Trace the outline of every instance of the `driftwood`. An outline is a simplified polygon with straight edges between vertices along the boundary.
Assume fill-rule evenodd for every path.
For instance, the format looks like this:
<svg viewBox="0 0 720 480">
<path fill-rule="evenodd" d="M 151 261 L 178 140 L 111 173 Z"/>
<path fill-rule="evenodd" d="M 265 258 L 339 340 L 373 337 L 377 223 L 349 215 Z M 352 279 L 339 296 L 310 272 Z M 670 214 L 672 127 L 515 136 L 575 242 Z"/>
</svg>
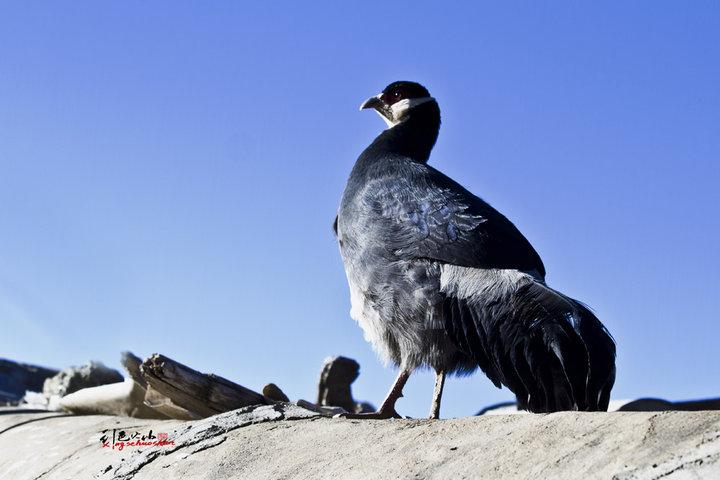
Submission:
<svg viewBox="0 0 720 480">
<path fill-rule="evenodd" d="M 323 407 L 340 407 L 349 412 L 358 413 L 374 411 L 374 407 L 368 403 L 355 401 L 352 396 L 351 385 L 358 377 L 360 366 L 355 360 L 341 356 L 326 358 L 323 364 L 318 385 L 318 394 L 317 405 Z"/>
<path fill-rule="evenodd" d="M 177 405 L 168 397 L 158 392 L 148 385 L 146 389 L 144 400 L 144 404 L 150 408 L 170 418 L 181 420 L 195 420 L 205 417 L 187 410 Z"/>
<path fill-rule="evenodd" d="M 52 407 L 75 413 L 91 413 L 160 419 L 197 420 L 241 408 L 260 405 L 286 404 L 290 403 L 288 396 L 274 383 L 266 384 L 261 394 L 216 375 L 201 373 L 161 354 L 154 354 L 144 360 L 128 351 L 122 353 L 121 362 L 127 374 L 125 381 L 98 387 L 86 388 L 68 396 L 62 403 Z M 299 399 L 295 404 L 325 416 L 330 416 L 347 411 L 354 412 L 373 411 L 372 406 L 353 400 L 351 392 L 351 384 L 359 375 L 359 365 L 354 360 L 344 357 L 333 357 L 326 359 L 320 376 L 318 402 L 314 403 Z M 99 366 L 93 363 L 92 367 L 98 370 Z"/>
<path fill-rule="evenodd" d="M 58 406 L 61 410 L 79 414 L 103 414 L 125 416 L 147 419 L 165 419 L 169 418 L 186 419 L 193 419 L 197 417 L 183 416 L 175 412 L 173 416 L 164 413 L 162 408 L 156 408 L 152 403 L 148 402 L 148 386 L 140 371 L 141 359 L 130 352 L 121 353 L 121 363 L 129 376 L 122 382 L 86 388 L 59 398 Z M 165 401 L 169 400 L 163 397 Z"/>
<path fill-rule="evenodd" d="M 146 389 L 131 378 L 127 378 L 124 382 L 115 383 L 82 389 L 76 392 L 67 395 L 59 399 L 58 405 L 61 410 L 79 414 L 100 414 L 124 416 L 146 419 L 158 419 L 177 418 L 168 416 L 146 404 L 145 399 L 147 394 Z"/>
<path fill-rule="evenodd" d="M 286 394 L 274 383 L 268 383 L 263 389 L 263 395 L 267 398 L 273 401 L 278 402 L 288 402 L 290 401 Z"/>
<path fill-rule="evenodd" d="M 158 401 L 163 396 L 168 398 L 172 403 L 172 407 L 180 407 L 191 417 L 202 418 L 247 406 L 274 403 L 261 394 L 234 383 L 222 377 L 212 374 L 203 374 L 160 354 L 153 354 L 142 363 L 140 370 L 142 376 L 149 386 L 148 390 L 153 398 L 146 397 L 146 403 L 168 415 L 168 409 L 157 408 L 161 405 Z"/>
<path fill-rule="evenodd" d="M 143 377 L 140 368 L 142 362 L 141 358 L 128 351 L 123 351 L 121 354 L 121 362 L 127 374 L 136 382 L 144 388 L 147 388 L 147 383 Z"/>
</svg>

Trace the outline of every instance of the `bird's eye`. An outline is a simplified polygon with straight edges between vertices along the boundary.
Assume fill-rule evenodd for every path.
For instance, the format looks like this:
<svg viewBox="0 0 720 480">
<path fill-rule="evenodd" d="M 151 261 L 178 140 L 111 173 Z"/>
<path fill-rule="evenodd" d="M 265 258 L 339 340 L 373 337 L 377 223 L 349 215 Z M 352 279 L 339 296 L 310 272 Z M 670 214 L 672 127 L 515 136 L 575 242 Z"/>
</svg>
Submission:
<svg viewBox="0 0 720 480">
<path fill-rule="evenodd" d="M 400 91 L 396 91 L 393 93 L 393 97 L 396 98 L 400 98 L 401 94 L 401 92 Z"/>
</svg>

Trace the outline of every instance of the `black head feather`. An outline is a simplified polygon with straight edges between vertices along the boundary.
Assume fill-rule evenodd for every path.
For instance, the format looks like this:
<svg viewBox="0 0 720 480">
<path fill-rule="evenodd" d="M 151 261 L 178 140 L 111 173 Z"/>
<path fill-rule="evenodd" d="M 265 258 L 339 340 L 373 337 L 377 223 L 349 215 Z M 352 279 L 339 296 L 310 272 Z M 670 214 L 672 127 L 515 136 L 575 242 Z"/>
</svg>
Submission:
<svg viewBox="0 0 720 480">
<path fill-rule="evenodd" d="M 428 90 L 419 83 L 408 81 L 396 81 L 387 86 L 382 92 L 381 98 L 387 105 L 391 105 L 399 101 L 406 99 L 423 98 L 430 97 Z"/>
</svg>

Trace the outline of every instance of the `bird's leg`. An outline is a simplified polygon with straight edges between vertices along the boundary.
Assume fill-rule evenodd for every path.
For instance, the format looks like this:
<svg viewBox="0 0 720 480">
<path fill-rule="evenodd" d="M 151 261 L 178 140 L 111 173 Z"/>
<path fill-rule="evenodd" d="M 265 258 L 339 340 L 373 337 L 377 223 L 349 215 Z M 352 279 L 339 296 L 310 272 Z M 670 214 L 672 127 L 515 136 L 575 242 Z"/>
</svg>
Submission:
<svg viewBox="0 0 720 480">
<path fill-rule="evenodd" d="M 429 419 L 439 419 L 441 400 L 446 375 L 444 371 L 436 371 L 436 379 L 433 397 L 430 411 L 429 415 Z"/>
<path fill-rule="evenodd" d="M 380 408 L 376 412 L 364 413 L 347 413 L 339 415 L 344 418 L 361 419 L 378 419 L 401 418 L 395 409 L 395 404 L 398 399 L 403 396 L 402 393 L 403 388 L 410 376 L 411 372 L 410 370 L 401 370 L 398 375 Z"/>
</svg>

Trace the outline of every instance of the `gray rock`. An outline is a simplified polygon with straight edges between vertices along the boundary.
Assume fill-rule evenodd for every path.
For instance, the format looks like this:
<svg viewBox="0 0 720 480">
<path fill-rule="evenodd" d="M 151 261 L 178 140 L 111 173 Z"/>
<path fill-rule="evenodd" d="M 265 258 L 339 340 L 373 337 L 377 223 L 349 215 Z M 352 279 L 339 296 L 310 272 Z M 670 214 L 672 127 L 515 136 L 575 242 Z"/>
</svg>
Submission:
<svg viewBox="0 0 720 480">
<path fill-rule="evenodd" d="M 641 398 L 637 399 L 629 399 L 611 400 L 607 411 L 612 412 L 618 411 L 623 412 L 645 412 L 668 411 L 691 411 L 720 410 L 720 398 L 716 398 L 682 401 L 672 401 L 656 398 Z M 479 411 L 476 415 L 491 415 L 522 414 L 528 412 L 518 410 L 515 402 L 504 402 L 486 407 Z"/>
<path fill-rule="evenodd" d="M 115 480 L 131 479 L 142 469 L 161 455 L 169 455 L 179 451 L 186 451 L 182 459 L 194 453 L 214 447 L 224 442 L 227 438 L 228 433 L 237 429 L 260 423 L 290 420 L 310 419 L 318 416 L 317 413 L 289 404 L 261 405 L 249 406 L 203 419 L 193 423 L 186 424 L 185 428 L 175 430 L 172 437 L 173 445 L 166 448 L 144 449 L 129 457 L 128 461 L 121 463 L 117 466 L 102 472 L 101 478 L 111 478 Z"/>
<path fill-rule="evenodd" d="M 616 401 L 616 408 L 610 410 L 619 411 L 642 411 L 646 412 L 655 411 L 691 411 L 714 410 L 720 410 L 720 398 L 705 399 L 685 401 L 671 401 L 655 398 L 642 398 L 629 401 Z M 611 407 L 613 406 L 611 401 Z"/>
<path fill-rule="evenodd" d="M 71 367 L 64 369 L 51 378 L 46 379 L 43 386 L 43 394 L 49 398 L 54 396 L 61 397 L 85 388 L 120 382 L 124 382 L 124 377 L 116 370 L 108 368 L 100 362 L 92 361 L 87 364 L 80 367 Z"/>
<path fill-rule="evenodd" d="M 43 384 L 46 379 L 57 374 L 58 370 L 32 365 L 20 363 L 5 359 L 0 359 L 0 405 L 17 405 L 23 397 L 27 391 L 39 391 L 43 388 Z"/>
<path fill-rule="evenodd" d="M 441 420 L 359 420 L 331 419 L 286 403 L 268 406 L 252 406 L 195 421 L 147 420 L 107 416 L 68 416 L 50 412 L 30 413 L 0 409 L 0 477 L 12 479 L 132 479 L 183 478 L 263 480 L 268 479 L 375 479 L 424 478 L 551 479 L 680 480 L 689 478 L 720 479 L 720 411 L 677 412 L 563 412 L 539 415 L 500 415 Z M 101 448 L 100 437 L 115 432 L 167 434 L 170 445 L 117 449 Z"/>
</svg>

